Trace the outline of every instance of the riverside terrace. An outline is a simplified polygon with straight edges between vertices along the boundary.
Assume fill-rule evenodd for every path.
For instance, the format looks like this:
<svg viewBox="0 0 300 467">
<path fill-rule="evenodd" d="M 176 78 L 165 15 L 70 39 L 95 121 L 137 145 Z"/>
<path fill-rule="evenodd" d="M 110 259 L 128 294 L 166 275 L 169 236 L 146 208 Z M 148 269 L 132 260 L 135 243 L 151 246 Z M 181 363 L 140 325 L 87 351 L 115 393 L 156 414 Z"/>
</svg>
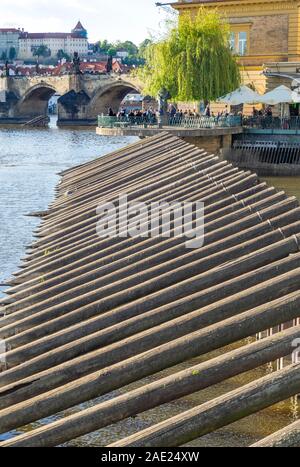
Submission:
<svg viewBox="0 0 300 467">
<path fill-rule="evenodd" d="M 163 123 L 159 123 L 155 117 L 151 119 L 146 119 L 143 117 L 121 117 L 99 116 L 98 121 L 97 134 L 103 136 L 135 136 L 143 138 L 157 135 L 165 131 L 184 140 L 208 151 L 217 153 L 232 146 L 232 136 L 243 133 L 242 120 L 240 116 L 230 116 L 225 117 L 211 117 L 201 116 L 195 117 L 185 116 L 180 118 L 176 117 L 166 117 Z"/>
<path fill-rule="evenodd" d="M 163 125 L 159 124 L 156 117 L 149 120 L 144 117 L 119 117 L 98 116 L 97 134 L 107 136 L 134 135 L 142 138 L 155 135 L 161 132 L 166 131 L 186 141 L 206 150 L 217 153 L 222 152 L 223 156 L 239 167 L 257 171 L 261 175 L 294 175 L 300 173 L 300 116 L 282 117 L 259 116 L 255 117 L 230 116 L 214 117 L 199 116 L 167 117 Z M 272 152 L 266 157 L 266 148 Z"/>
</svg>

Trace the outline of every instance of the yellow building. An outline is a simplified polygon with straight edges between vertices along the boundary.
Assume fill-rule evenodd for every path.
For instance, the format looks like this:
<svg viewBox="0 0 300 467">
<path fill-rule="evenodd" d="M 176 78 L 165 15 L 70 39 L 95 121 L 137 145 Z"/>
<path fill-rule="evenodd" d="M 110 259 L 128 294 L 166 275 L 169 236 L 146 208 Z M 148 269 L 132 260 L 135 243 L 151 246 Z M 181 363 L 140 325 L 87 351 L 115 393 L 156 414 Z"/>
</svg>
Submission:
<svg viewBox="0 0 300 467">
<path fill-rule="evenodd" d="M 285 70 L 289 61 L 289 69 L 297 73 L 300 66 L 300 0 L 201 0 L 185 0 L 171 5 L 180 12 L 192 11 L 202 7 L 209 9 L 218 9 L 222 15 L 227 18 L 231 29 L 231 45 L 234 51 L 238 54 L 243 84 L 251 84 L 258 92 L 263 93 L 276 85 L 281 84 L 280 79 L 281 69 Z M 266 68 L 278 75 L 272 86 L 273 77 L 268 79 L 263 72 Z M 291 85 L 291 80 L 285 76 L 288 80 Z"/>
</svg>

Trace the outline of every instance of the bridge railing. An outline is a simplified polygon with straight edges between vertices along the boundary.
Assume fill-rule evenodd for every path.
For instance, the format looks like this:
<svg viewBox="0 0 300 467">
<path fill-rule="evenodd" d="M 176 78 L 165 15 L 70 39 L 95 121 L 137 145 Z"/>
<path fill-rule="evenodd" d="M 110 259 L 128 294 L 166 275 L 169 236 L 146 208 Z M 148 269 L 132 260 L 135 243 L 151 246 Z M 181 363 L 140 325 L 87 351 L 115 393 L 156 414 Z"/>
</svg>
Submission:
<svg viewBox="0 0 300 467">
<path fill-rule="evenodd" d="M 259 116 L 253 117 L 243 117 L 243 126 L 247 128 L 260 129 L 266 129 L 266 130 L 270 129 L 293 130 L 300 130 L 300 116 L 285 117 Z"/>
<path fill-rule="evenodd" d="M 215 117 L 199 116 L 175 116 L 173 117 L 169 116 L 164 125 L 166 127 L 170 127 L 198 129 L 200 128 L 207 129 L 242 126 L 242 118 L 239 116 Z M 98 126 L 102 128 L 137 128 L 158 127 L 159 124 L 156 116 L 143 116 L 139 117 L 133 116 L 120 117 L 100 116 L 98 118 Z"/>
</svg>

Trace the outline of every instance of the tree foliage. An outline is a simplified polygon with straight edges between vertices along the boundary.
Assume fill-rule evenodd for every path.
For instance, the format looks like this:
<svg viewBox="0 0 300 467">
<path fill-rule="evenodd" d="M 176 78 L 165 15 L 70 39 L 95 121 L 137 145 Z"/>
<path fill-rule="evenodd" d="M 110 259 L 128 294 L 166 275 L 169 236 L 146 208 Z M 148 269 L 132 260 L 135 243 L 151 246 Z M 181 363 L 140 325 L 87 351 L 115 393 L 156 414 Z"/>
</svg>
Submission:
<svg viewBox="0 0 300 467">
<path fill-rule="evenodd" d="M 51 51 L 47 46 L 42 44 L 42 45 L 39 46 L 34 48 L 33 51 L 33 56 L 42 57 L 46 58 L 51 56 Z"/>
<path fill-rule="evenodd" d="M 144 51 L 151 41 L 150 39 L 146 39 L 138 46 L 131 41 L 117 41 L 112 43 L 105 39 L 106 40 L 98 41 L 94 46 L 94 53 L 100 53 L 112 56 L 116 56 L 118 51 L 124 50 L 128 53 L 128 57 L 122 59 L 122 63 L 129 65 L 135 65 L 137 66 L 144 65 L 145 62 L 144 57 Z"/>
<path fill-rule="evenodd" d="M 14 60 L 16 58 L 17 54 L 16 48 L 15 47 L 11 47 L 9 50 L 9 58 L 10 60 Z"/>
<path fill-rule="evenodd" d="M 64 59 L 69 62 L 71 61 L 71 57 L 66 53 L 65 54 L 64 50 L 60 49 L 57 53 L 57 57 L 60 61 Z"/>
<path fill-rule="evenodd" d="M 164 38 L 149 45 L 145 51 L 146 65 L 140 70 L 140 76 L 145 84 L 145 92 L 153 96 L 157 96 L 160 90 L 164 88 L 168 90 L 173 100 L 190 102 L 198 100 L 213 100 L 237 88 L 240 84 L 240 74 L 237 62 L 231 51 L 229 43 L 230 32 L 229 27 L 216 10 L 208 11 L 200 8 L 198 14 L 194 16 L 189 13 L 181 15 L 176 23 L 172 22 Z"/>
</svg>

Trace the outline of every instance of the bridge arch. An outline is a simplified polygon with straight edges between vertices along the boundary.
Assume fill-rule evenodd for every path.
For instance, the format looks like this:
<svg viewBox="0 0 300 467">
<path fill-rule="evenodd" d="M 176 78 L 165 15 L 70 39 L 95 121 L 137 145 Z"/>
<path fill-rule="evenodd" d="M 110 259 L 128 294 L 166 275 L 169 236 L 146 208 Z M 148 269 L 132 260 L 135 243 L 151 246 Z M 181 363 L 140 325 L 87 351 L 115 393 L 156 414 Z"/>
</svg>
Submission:
<svg viewBox="0 0 300 467">
<path fill-rule="evenodd" d="M 48 103 L 50 99 L 56 92 L 56 88 L 50 84 L 42 82 L 30 88 L 29 88 L 17 104 L 15 111 L 15 116 L 19 117 L 23 117 L 28 119 L 43 115 L 47 115 L 48 111 Z"/>
<path fill-rule="evenodd" d="M 106 115 L 108 108 L 112 108 L 114 112 L 117 112 L 123 99 L 131 92 L 135 92 L 139 94 L 142 92 L 141 86 L 132 82 L 123 80 L 120 79 L 114 83 L 110 83 L 109 85 L 102 87 L 94 92 L 94 93 L 91 97 L 91 99 L 87 109 L 87 117 L 91 119 L 95 118 L 103 113 Z"/>
</svg>

